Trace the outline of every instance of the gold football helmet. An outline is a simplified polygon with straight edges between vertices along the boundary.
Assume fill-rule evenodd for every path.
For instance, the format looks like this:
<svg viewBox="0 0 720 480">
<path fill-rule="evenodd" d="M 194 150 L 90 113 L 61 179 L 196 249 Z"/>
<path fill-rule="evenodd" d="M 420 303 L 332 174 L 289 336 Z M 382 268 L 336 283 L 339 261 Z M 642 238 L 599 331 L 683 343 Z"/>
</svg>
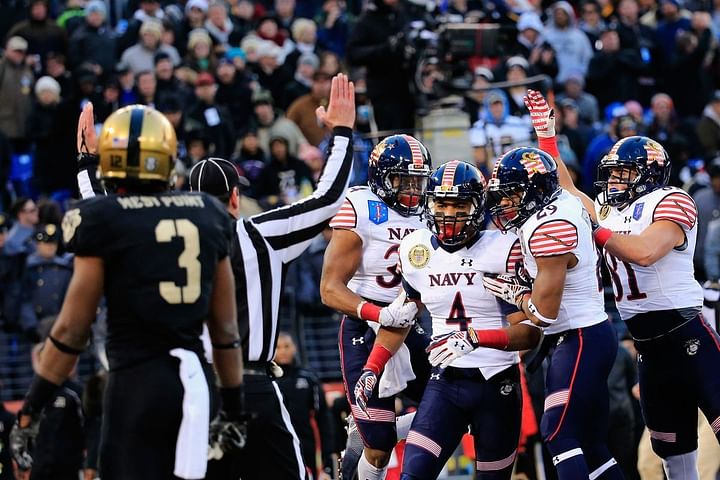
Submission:
<svg viewBox="0 0 720 480">
<path fill-rule="evenodd" d="M 102 178 L 106 183 L 117 184 L 130 183 L 134 184 L 157 183 L 168 184 L 177 153 L 177 140 L 174 128 L 167 118 L 161 113 L 150 107 L 139 105 L 130 105 L 115 111 L 105 121 L 98 142 L 98 151 Z"/>
</svg>

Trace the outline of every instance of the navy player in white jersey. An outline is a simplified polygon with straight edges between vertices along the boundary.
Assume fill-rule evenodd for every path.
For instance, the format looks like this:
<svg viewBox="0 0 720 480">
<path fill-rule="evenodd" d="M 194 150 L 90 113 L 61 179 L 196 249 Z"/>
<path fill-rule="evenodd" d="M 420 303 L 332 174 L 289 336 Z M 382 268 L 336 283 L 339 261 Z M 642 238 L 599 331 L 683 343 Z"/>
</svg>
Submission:
<svg viewBox="0 0 720 480">
<path fill-rule="evenodd" d="M 594 234 L 596 242 L 602 248 L 613 281 L 617 308 L 634 339 L 639 355 L 639 373 L 641 404 L 644 418 L 650 432 L 653 449 L 662 459 L 668 479 L 697 479 L 697 408 L 705 414 L 716 436 L 720 435 L 720 339 L 700 315 L 703 299 L 702 288 L 694 278 L 693 257 L 697 233 L 697 210 L 692 198 L 683 190 L 668 186 L 671 164 L 665 149 L 651 138 L 635 136 L 618 140 L 598 166 L 597 197 L 595 202 L 575 188 L 555 149 L 554 155 L 558 158 L 561 184 L 581 199 L 593 218 L 599 225 Z M 536 129 L 551 152 L 554 144 L 554 117 L 544 98 L 538 92 L 528 91 L 528 102 Z"/>
<path fill-rule="evenodd" d="M 425 216 L 429 229 L 417 230 L 403 239 L 399 248 L 404 287 L 409 298 L 423 304 L 431 314 L 433 341 L 429 346 L 430 362 L 434 368 L 408 435 L 401 479 L 435 479 L 469 428 L 474 436 L 476 460 L 476 479 L 510 479 L 519 441 L 522 400 L 517 350 L 532 349 L 539 341 L 542 331 L 513 306 L 500 300 L 480 286 L 483 273 L 507 274 L 513 271 L 517 237 L 484 229 L 485 180 L 479 170 L 471 164 L 454 160 L 436 169 L 430 177 L 426 202 Z"/>
<path fill-rule="evenodd" d="M 590 219 L 577 198 L 559 188 L 555 161 L 546 153 L 536 148 L 520 147 L 509 151 L 497 161 L 488 184 L 488 201 L 494 222 L 500 230 L 516 232 L 521 241 L 524 268 L 533 280 L 531 288 L 526 278 L 519 276 L 485 276 L 484 285 L 499 297 L 516 304 L 531 320 L 545 329 L 544 346 L 552 350 L 545 383 L 546 396 L 541 424 L 541 432 L 561 480 L 624 478 L 606 445 L 609 413 L 607 378 L 615 359 L 618 344 L 615 332 L 605 313 L 602 292 L 596 273 L 598 258 L 593 241 Z"/>
<path fill-rule="evenodd" d="M 390 358 L 390 353 L 380 346 L 373 347 L 376 327 L 380 326 L 378 337 L 390 335 L 390 330 L 407 329 L 412 323 L 417 312 L 415 304 L 397 300 L 401 285 L 401 276 L 397 268 L 399 244 L 403 237 L 424 226 L 420 214 L 431 163 L 427 150 L 419 141 L 408 135 L 395 135 L 386 138 L 375 147 L 369 159 L 369 187 L 354 187 L 348 193 L 344 204 L 329 225 L 335 230 L 326 252 L 321 282 L 321 295 L 324 303 L 344 314 L 339 338 L 343 378 L 350 407 L 365 448 L 357 466 L 361 478 L 384 478 L 391 451 L 397 442 L 394 397 L 368 397 L 362 388 L 356 392 L 353 388 L 361 377 L 368 379 L 379 376 L 381 368 L 375 367 Z M 430 371 L 424 351 L 430 338 L 413 328 L 406 341 L 410 351 L 417 380 L 407 385 L 419 398 Z M 353 469 L 349 461 L 343 460 L 343 472 L 349 475 Z"/>
</svg>

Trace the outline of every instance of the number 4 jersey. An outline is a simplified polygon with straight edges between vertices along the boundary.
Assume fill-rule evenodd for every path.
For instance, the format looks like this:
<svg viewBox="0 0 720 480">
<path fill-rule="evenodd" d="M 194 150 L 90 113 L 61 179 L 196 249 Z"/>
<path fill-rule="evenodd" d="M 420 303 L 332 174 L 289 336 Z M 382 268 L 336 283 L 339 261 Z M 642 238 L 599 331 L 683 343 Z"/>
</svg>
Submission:
<svg viewBox="0 0 720 480">
<path fill-rule="evenodd" d="M 537 269 L 536 258 L 554 256 L 571 253 L 577 258 L 577 264 L 573 268 L 568 268 L 557 321 L 545 329 L 546 334 L 558 333 L 566 330 L 587 327 L 597 324 L 607 319 L 604 309 L 604 301 L 598 273 L 598 257 L 593 240 L 589 216 L 578 198 L 563 190 L 556 199 L 526 221 L 519 230 L 525 267 L 533 278 L 537 278 Z"/>
<path fill-rule="evenodd" d="M 640 197 L 623 209 L 607 206 L 600 206 L 596 201 L 596 212 L 600 224 L 618 234 L 640 234 L 654 222 L 664 220 L 673 222 L 681 227 L 685 235 L 685 241 L 683 245 L 672 249 L 669 253 L 652 265 L 645 267 L 621 261 L 606 252 L 605 257 L 612 277 L 618 311 L 624 320 L 637 314 L 652 311 L 677 309 L 702 306 L 703 300 L 703 290 L 694 277 L 693 258 L 697 234 L 697 210 L 693 199 L 683 190 L 673 187 L 665 187 Z"/>
<path fill-rule="evenodd" d="M 111 370 L 137 363 L 179 347 L 203 353 L 199 337 L 209 310 L 212 287 L 218 262 L 227 256 L 233 236 L 231 219 L 219 201 L 205 194 L 164 193 L 155 195 L 137 196 L 112 195 L 97 197 L 79 202 L 77 208 L 67 211 L 62 224 L 64 240 L 77 256 L 98 257 L 103 260 L 105 275 L 104 289 L 108 310 L 108 331 L 107 352 Z"/>
<path fill-rule="evenodd" d="M 400 260 L 409 298 L 420 298 L 432 317 L 432 332 L 434 336 L 465 329 L 469 326 L 475 329 L 500 329 L 509 325 L 504 315 L 517 309 L 506 304 L 484 289 L 482 279 L 483 273 L 496 273 L 501 274 L 514 272 L 514 266 L 519 254 L 519 245 L 516 237 L 511 234 L 504 235 L 498 231 L 485 231 L 469 244 L 454 252 L 450 252 L 442 248 L 433 234 L 427 228 L 415 232 L 403 239 L 400 248 Z M 462 368 L 479 368 L 486 380 L 520 360 L 517 353 L 481 347 L 453 361 L 452 366 Z"/>
<path fill-rule="evenodd" d="M 419 216 L 404 217 L 389 207 L 367 187 L 355 187 L 349 190 L 345 201 L 340 210 L 330 223 L 332 228 L 350 230 L 359 236 L 362 242 L 362 259 L 356 272 L 348 284 L 348 288 L 365 299 L 386 303 L 390 303 L 397 297 L 402 279 L 397 269 L 399 243 L 404 237 L 415 230 L 424 228 L 425 224 Z"/>
</svg>

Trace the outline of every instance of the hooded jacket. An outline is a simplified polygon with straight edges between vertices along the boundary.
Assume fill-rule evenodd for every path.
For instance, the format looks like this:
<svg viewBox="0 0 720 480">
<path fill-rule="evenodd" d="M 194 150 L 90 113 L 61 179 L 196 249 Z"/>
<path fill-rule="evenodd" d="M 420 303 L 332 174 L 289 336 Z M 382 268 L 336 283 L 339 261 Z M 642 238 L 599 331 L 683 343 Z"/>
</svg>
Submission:
<svg viewBox="0 0 720 480">
<path fill-rule="evenodd" d="M 568 2 L 561 0 L 553 5 L 553 13 L 550 17 L 543 33 L 544 38 L 555 50 L 559 68 L 559 72 L 555 80 L 559 83 L 563 84 L 571 73 L 579 73 L 585 76 L 587 72 L 589 63 L 593 56 L 593 50 L 587 35 L 577 27 L 575 14 L 573 8 Z M 558 8 L 564 10 L 570 18 L 569 24 L 566 28 L 560 29 L 555 25 L 554 12 Z"/>
</svg>

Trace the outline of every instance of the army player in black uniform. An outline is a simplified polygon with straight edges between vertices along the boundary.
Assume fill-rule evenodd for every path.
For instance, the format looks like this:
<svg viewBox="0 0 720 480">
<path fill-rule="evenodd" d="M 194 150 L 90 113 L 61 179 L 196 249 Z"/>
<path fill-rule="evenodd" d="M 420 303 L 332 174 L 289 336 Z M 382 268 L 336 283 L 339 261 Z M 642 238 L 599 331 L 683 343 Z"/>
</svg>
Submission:
<svg viewBox="0 0 720 480">
<path fill-rule="evenodd" d="M 106 120 L 99 140 L 94 138 L 92 107 L 86 107 L 80 119 L 79 140 L 80 161 L 99 159 L 105 189 L 112 193 L 78 203 L 63 219 L 63 236 L 75 255 L 74 273 L 61 311 L 45 345 L 44 354 L 13 431 L 11 443 L 15 460 L 22 469 L 30 469 L 32 462 L 29 446 L 37 429 L 41 410 L 70 372 L 87 341 L 100 297 L 105 293 L 108 310 L 107 352 L 110 366 L 105 398 L 99 470 L 104 480 L 183 479 L 197 479 L 205 477 L 210 419 L 210 385 L 203 366 L 200 337 L 203 321 L 207 321 L 213 345 L 214 364 L 221 384 L 223 409 L 211 428 L 236 433 L 242 410 L 242 361 L 234 298 L 234 284 L 228 252 L 233 230 L 223 207 L 216 199 L 204 194 L 166 192 L 176 152 L 176 137 L 172 126 L 164 116 L 151 108 L 135 105 L 118 110 Z"/>
</svg>

